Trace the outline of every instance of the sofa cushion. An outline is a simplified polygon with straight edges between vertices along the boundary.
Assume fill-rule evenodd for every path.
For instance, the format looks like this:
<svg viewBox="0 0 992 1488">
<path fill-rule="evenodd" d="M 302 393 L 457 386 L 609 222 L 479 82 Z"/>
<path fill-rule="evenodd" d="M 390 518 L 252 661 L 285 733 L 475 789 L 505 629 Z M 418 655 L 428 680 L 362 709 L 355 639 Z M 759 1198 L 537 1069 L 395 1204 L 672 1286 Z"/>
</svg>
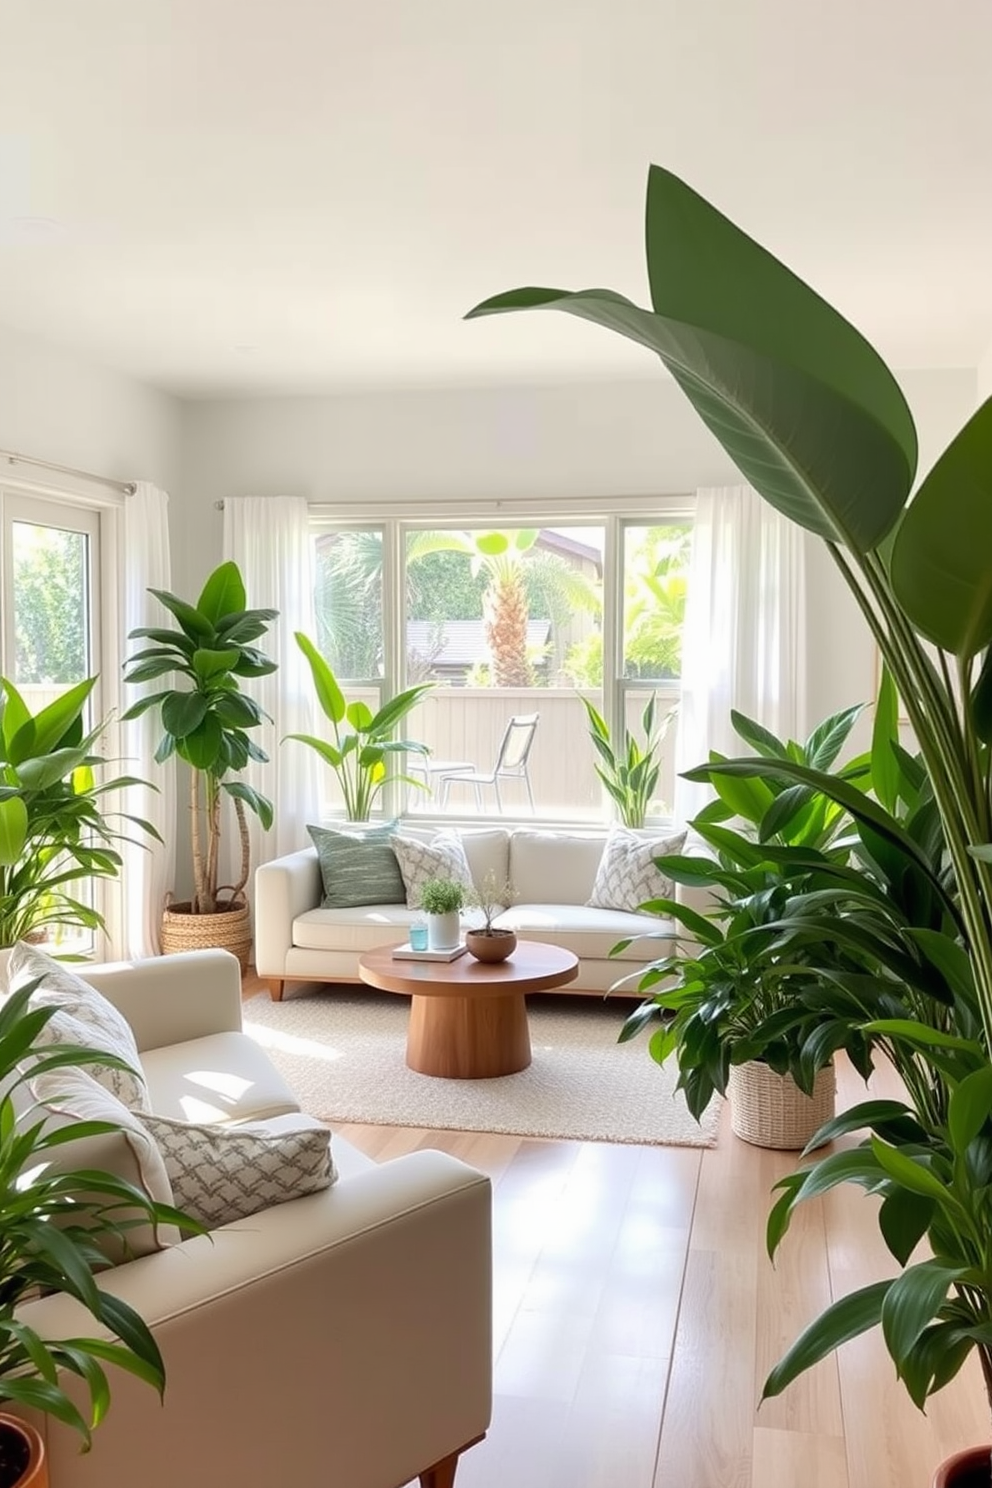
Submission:
<svg viewBox="0 0 992 1488">
<path fill-rule="evenodd" d="M 299 1111 L 299 1103 L 285 1081 L 253 1039 L 241 1032 L 223 1032 L 146 1051 L 141 1057 L 152 1108 L 156 1114 L 180 1120 L 230 1124 L 248 1122 Z"/>
<path fill-rule="evenodd" d="M 176 1202 L 182 1210 L 211 1229 L 246 1218 L 257 1211 L 328 1188 L 337 1176 L 330 1153 L 331 1132 L 327 1126 L 301 1114 L 284 1115 L 268 1121 L 233 1127 L 209 1123 L 188 1122 L 144 1112 L 142 1120 L 161 1153 Z"/>
<path fill-rule="evenodd" d="M 326 907 L 343 908 L 358 905 L 396 902 L 404 896 L 404 884 L 399 865 L 390 840 L 395 831 L 395 822 L 383 825 L 357 824 L 348 829 L 334 829 L 310 825 L 306 827 L 317 851 L 324 891 L 322 903 Z"/>
<path fill-rule="evenodd" d="M 605 842 L 604 834 L 592 834 L 516 829 L 511 836 L 509 858 L 509 878 L 515 891 L 517 903 L 554 903 L 584 905 L 590 896 Z"/>
<path fill-rule="evenodd" d="M 498 917 L 494 923 L 514 929 L 522 938 L 537 940 L 572 950 L 580 959 L 603 960 L 608 958 L 613 947 L 622 939 L 649 934 L 660 938 L 652 940 L 636 940 L 614 959 L 641 963 L 669 954 L 673 949 L 674 922 L 663 918 L 587 907 L 583 905 L 531 903 L 513 906 Z"/>
<path fill-rule="evenodd" d="M 403 905 L 373 906 L 344 910 L 313 909 L 294 918 L 292 929 L 293 945 L 301 948 L 323 950 L 365 951 L 392 942 L 398 944 L 408 938 L 409 927 L 418 917 L 418 912 Z"/>
<path fill-rule="evenodd" d="M 426 882 L 433 877 L 449 878 L 461 884 L 468 893 L 473 889 L 472 875 L 460 838 L 454 832 L 439 832 L 429 843 L 401 833 L 393 834 L 392 843 L 406 889 L 406 901 L 409 908 L 419 908 L 421 893 Z"/>
<path fill-rule="evenodd" d="M 675 884 L 656 866 L 655 859 L 681 852 L 686 840 L 686 831 L 673 835 L 652 837 L 621 827 L 614 827 L 609 834 L 588 902 L 589 906 L 618 910 L 635 911 L 642 905 L 652 900 L 671 897 Z"/>
<path fill-rule="evenodd" d="M 97 1167 L 140 1188 L 153 1201 L 171 1206 L 175 1201 L 162 1154 L 143 1123 L 146 1113 L 131 1111 L 82 1067 L 68 1066 L 36 1075 L 29 1082 L 31 1094 L 38 1105 L 29 1112 L 32 1121 L 42 1117 L 48 1130 L 80 1122 L 109 1122 L 117 1128 L 117 1142 L 107 1134 L 100 1139 L 100 1155 L 97 1161 L 77 1143 L 51 1149 L 56 1168 L 68 1170 Z M 180 1236 L 169 1225 L 158 1230 L 136 1209 L 135 1223 L 126 1225 L 120 1242 L 114 1240 L 110 1258 L 119 1261 L 155 1252 Z"/>
<path fill-rule="evenodd" d="M 86 1064 L 87 1074 L 114 1095 L 125 1107 L 142 1111 L 151 1108 L 133 1032 L 124 1017 L 103 995 L 65 965 L 54 960 L 37 946 L 20 941 L 13 949 L 8 963 L 8 984 L 11 992 L 19 990 L 34 979 L 43 979 L 29 999 L 30 1007 L 50 1007 L 56 1010 L 35 1041 L 41 1047 L 59 1044 L 73 1044 L 119 1057 L 131 1067 L 128 1071 L 97 1063 Z"/>
</svg>

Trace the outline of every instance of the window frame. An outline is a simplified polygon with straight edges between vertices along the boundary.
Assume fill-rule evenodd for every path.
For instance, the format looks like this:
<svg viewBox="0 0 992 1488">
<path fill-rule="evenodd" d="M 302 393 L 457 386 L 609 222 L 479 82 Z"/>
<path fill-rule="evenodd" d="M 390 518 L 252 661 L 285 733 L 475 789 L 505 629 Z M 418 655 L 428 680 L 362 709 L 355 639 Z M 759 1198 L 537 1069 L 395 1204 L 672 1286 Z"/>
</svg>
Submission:
<svg viewBox="0 0 992 1488">
<path fill-rule="evenodd" d="M 354 687 L 377 688 L 380 704 L 407 686 L 404 618 L 406 611 L 406 571 L 404 557 L 408 535 L 427 526 L 457 530 L 494 529 L 522 526 L 595 526 L 603 530 L 603 712 L 612 735 L 623 722 L 629 692 L 643 692 L 649 679 L 625 678 L 623 653 L 624 549 L 626 528 L 695 520 L 694 493 L 636 497 L 544 499 L 524 498 L 461 502 L 439 501 L 418 503 L 414 514 L 409 502 L 364 503 L 358 508 L 343 502 L 310 504 L 310 534 L 332 531 L 382 530 L 383 674 L 379 679 L 347 679 Z M 383 792 L 382 813 L 387 819 L 402 814 L 402 789 L 391 785 Z M 682 686 L 665 680 L 656 687 L 663 712 L 679 701 Z M 604 821 L 609 819 L 609 800 L 603 791 Z M 432 821 L 431 813 L 418 814 L 418 820 Z M 452 821 L 451 813 L 436 820 Z"/>
</svg>

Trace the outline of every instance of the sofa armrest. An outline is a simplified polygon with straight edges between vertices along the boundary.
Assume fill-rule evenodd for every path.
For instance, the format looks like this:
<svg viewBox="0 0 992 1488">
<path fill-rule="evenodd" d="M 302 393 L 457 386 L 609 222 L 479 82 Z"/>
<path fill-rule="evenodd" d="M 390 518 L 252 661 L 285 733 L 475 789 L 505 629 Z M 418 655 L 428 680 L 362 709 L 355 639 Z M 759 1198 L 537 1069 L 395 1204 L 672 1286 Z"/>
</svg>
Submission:
<svg viewBox="0 0 992 1488">
<path fill-rule="evenodd" d="M 121 1011 L 134 1032 L 139 1052 L 221 1032 L 241 1031 L 241 979 L 238 959 L 226 950 L 212 949 L 186 952 L 138 961 L 113 963 L 86 968 L 84 977 Z"/>
<path fill-rule="evenodd" d="M 320 905 L 322 892 L 320 871 L 316 850 L 310 847 L 259 866 L 255 876 L 255 949 L 256 971 L 260 977 L 284 978 L 287 954 L 292 947 L 292 925 L 297 916 Z"/>
<path fill-rule="evenodd" d="M 376 1488 L 403 1483 L 487 1430 L 491 1403 L 491 1192 L 488 1178 L 445 1154 L 423 1150 L 344 1179 L 328 1191 L 279 1206 L 108 1273 L 100 1284 L 135 1306 L 153 1328 L 167 1367 L 164 1409 L 148 1386 L 114 1372 L 111 1409 L 88 1456 L 80 1456 L 75 1435 L 49 1418 L 45 1423 L 53 1481 L 66 1488 L 142 1482 L 143 1488 L 174 1488 L 177 1442 L 194 1454 L 190 1483 L 238 1483 L 240 1488 L 268 1488 L 291 1477 L 295 1483 L 338 1482 L 352 1488 Z M 48 1337 L 92 1333 L 93 1324 L 71 1298 L 55 1295 L 27 1305 L 23 1316 Z"/>
</svg>

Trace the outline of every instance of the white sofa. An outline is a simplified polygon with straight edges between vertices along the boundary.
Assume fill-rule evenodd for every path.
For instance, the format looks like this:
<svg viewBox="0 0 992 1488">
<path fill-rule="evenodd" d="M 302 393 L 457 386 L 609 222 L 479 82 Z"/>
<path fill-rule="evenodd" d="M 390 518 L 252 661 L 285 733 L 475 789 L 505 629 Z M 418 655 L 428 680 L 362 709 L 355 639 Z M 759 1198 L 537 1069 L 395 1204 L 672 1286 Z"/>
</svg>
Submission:
<svg viewBox="0 0 992 1488">
<path fill-rule="evenodd" d="M 74 1433 L 50 1418 L 32 1417 L 47 1438 L 53 1488 L 218 1488 L 267 1488 L 288 1483 L 335 1488 L 396 1488 L 419 1476 L 423 1488 L 451 1488 L 458 1452 L 486 1433 L 491 1405 L 491 1196 L 488 1178 L 445 1154 L 424 1150 L 378 1166 L 335 1135 L 331 1149 L 340 1176 L 334 1186 L 118 1266 L 102 1275 L 101 1286 L 128 1300 L 153 1328 L 168 1370 L 164 1406 L 150 1387 L 114 1371 L 111 1408 L 85 1456 Z M 237 959 L 221 950 L 87 970 L 86 977 L 124 1013 L 135 1033 L 154 1110 L 181 1118 L 202 1109 L 206 1092 L 222 1119 L 237 1122 L 299 1111 L 294 1095 L 257 1045 L 241 1031 L 241 983 Z M 97 1325 L 71 1298 L 57 1294 L 27 1305 L 24 1317 L 47 1336 L 92 1335 Z M 116 1134 L 87 1147 L 85 1161 L 135 1177 L 130 1151 Z"/>
<path fill-rule="evenodd" d="M 520 828 L 465 829 L 460 835 L 476 886 L 491 871 L 499 884 L 509 879 L 516 892 L 516 903 L 495 922 L 512 927 L 519 937 L 561 946 L 579 956 L 579 978 L 564 991 L 602 994 L 624 976 L 672 949 L 673 921 L 639 913 L 587 907 L 607 836 L 605 832 Z M 322 883 L 316 850 L 310 847 L 260 866 L 255 875 L 255 968 L 275 1000 L 281 999 L 287 982 L 357 982 L 359 956 L 363 951 L 404 940 L 416 912 L 403 904 L 373 905 L 347 909 L 321 908 Z M 702 908 L 711 902 L 708 891 L 676 887 L 678 899 Z M 610 950 L 623 938 L 649 934 L 655 939 L 634 941 L 618 958 L 610 958 Z M 629 995 L 636 995 L 636 979 L 628 985 Z"/>
</svg>

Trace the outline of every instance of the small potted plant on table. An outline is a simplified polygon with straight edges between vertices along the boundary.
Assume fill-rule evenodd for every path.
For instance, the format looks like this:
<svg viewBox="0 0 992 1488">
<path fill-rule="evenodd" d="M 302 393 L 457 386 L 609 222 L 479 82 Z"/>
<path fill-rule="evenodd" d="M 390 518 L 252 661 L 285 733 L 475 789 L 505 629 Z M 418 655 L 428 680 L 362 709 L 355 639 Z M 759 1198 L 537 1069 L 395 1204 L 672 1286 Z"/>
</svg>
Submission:
<svg viewBox="0 0 992 1488">
<path fill-rule="evenodd" d="M 509 880 L 501 883 L 494 872 L 490 871 L 484 876 L 481 886 L 469 895 L 469 904 L 481 912 L 484 922 L 466 931 L 465 941 L 468 952 L 479 961 L 494 963 L 507 959 L 517 946 L 517 936 L 511 928 L 498 926 L 493 923 L 496 917 L 514 902 L 517 894 Z"/>
<path fill-rule="evenodd" d="M 432 950 L 453 950 L 459 945 L 460 931 L 459 913 L 465 903 L 465 891 L 461 883 L 449 878 L 434 877 L 426 880 L 421 890 L 420 903 L 428 921 L 428 947 Z"/>
</svg>

